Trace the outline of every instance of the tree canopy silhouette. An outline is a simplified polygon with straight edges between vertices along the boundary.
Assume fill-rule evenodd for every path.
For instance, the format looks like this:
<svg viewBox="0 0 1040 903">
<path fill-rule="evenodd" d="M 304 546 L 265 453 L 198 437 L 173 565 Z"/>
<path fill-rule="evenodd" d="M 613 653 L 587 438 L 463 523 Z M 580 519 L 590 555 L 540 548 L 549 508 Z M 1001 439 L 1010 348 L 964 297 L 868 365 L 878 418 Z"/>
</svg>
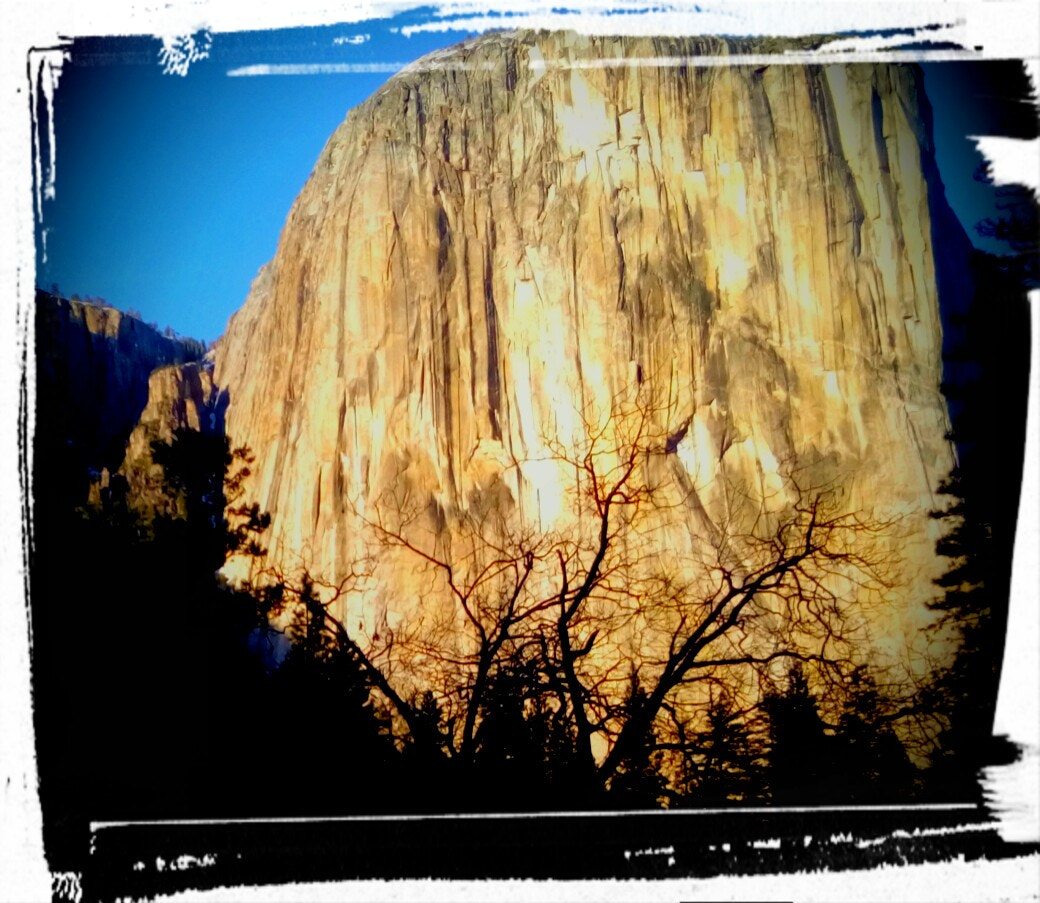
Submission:
<svg viewBox="0 0 1040 903">
<path fill-rule="evenodd" d="M 410 559 L 444 595 L 445 606 L 428 601 L 419 617 L 392 625 L 385 617 L 373 632 L 353 631 L 343 616 L 348 598 L 362 599 L 373 574 L 359 566 L 333 586 L 308 575 L 271 574 L 300 620 L 321 620 L 389 708 L 408 744 L 452 763 L 456 774 L 509 761 L 517 775 L 537 759 L 532 738 L 540 737 L 543 764 L 551 758 L 568 775 L 566 798 L 575 807 L 607 799 L 655 805 L 677 792 L 667 787 L 704 752 L 707 733 L 730 734 L 730 763 L 712 765 L 725 797 L 751 798 L 755 753 L 739 736 L 756 705 L 756 688 L 781 663 L 801 663 L 839 701 L 849 697 L 862 670 L 855 660 L 867 637 L 868 607 L 881 606 L 898 578 L 880 543 L 898 534 L 900 524 L 841 509 L 840 485 L 804 487 L 790 474 L 782 488 L 784 503 L 770 506 L 737 482 L 728 487 L 732 519 L 709 536 L 682 572 L 675 571 L 647 525 L 650 513 L 673 504 L 656 465 L 675 452 L 667 410 L 638 397 L 634 401 L 616 400 L 606 419 L 585 423 L 586 446 L 553 449 L 553 456 L 578 476 L 570 501 L 584 530 L 500 534 L 482 510 L 463 512 L 461 553 L 452 556 L 415 526 L 423 509 L 409 487 L 397 484 L 361 517 L 380 547 Z M 636 623 L 653 642 L 654 652 L 632 658 L 629 636 Z M 691 790 L 706 783 L 703 776 L 684 785 Z M 722 704 L 739 714 L 726 718 Z"/>
</svg>

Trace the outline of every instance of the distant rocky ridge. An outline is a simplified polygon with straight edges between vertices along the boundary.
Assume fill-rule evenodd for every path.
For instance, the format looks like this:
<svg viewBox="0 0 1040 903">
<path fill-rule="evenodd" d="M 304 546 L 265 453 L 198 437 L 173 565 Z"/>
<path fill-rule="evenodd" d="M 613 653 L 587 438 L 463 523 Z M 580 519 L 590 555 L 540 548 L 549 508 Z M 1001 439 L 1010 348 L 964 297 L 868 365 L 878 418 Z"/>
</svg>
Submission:
<svg viewBox="0 0 1040 903">
<path fill-rule="evenodd" d="M 167 336 L 136 318 L 109 306 L 67 299 L 52 293 L 37 291 L 35 301 L 36 398 L 34 442 L 36 479 L 34 492 L 45 495 L 56 492 L 74 502 L 85 502 L 91 480 L 105 482 L 123 463 L 128 441 L 148 403 L 150 380 L 155 369 L 190 364 L 197 371 L 206 352 L 204 344 L 194 339 Z"/>
</svg>

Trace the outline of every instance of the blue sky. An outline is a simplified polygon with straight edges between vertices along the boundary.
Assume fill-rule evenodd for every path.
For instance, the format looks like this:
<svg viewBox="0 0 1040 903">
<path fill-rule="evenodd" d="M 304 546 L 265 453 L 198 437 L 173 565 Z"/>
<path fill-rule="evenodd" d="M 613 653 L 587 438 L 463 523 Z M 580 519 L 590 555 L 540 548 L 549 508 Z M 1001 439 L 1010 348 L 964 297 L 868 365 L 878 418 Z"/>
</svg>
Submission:
<svg viewBox="0 0 1040 903">
<path fill-rule="evenodd" d="M 44 203 L 45 261 L 40 234 L 37 238 L 37 285 L 49 288 L 55 283 L 65 295 L 99 296 L 118 307 L 140 309 L 144 319 L 205 340 L 218 338 L 230 316 L 244 301 L 256 271 L 273 256 L 287 214 L 326 141 L 351 108 L 372 94 L 390 75 L 386 63 L 403 63 L 467 37 L 458 31 L 401 35 L 400 28 L 423 20 L 422 9 L 392 18 L 337 26 L 214 35 L 208 58 L 193 63 L 186 77 L 163 73 L 158 61 L 161 44 L 155 37 L 77 39 L 56 93 L 56 197 Z M 926 84 L 935 108 L 939 162 L 951 201 L 975 238 L 969 223 L 991 213 L 991 189 L 971 181 L 978 159 L 964 134 L 985 132 L 997 106 L 984 96 L 973 101 L 970 78 L 938 64 L 926 67 Z M 240 77 L 227 74 L 242 67 L 320 62 L 360 67 L 379 62 L 377 72 Z"/>
<path fill-rule="evenodd" d="M 139 309 L 145 319 L 206 340 L 220 336 L 231 313 L 241 305 L 259 268 L 273 256 L 289 207 L 303 186 L 325 142 L 350 109 L 367 98 L 389 77 L 389 73 L 234 77 L 228 71 L 256 64 L 405 62 L 466 37 L 458 33 L 420 34 L 407 38 L 388 30 L 402 25 L 402 18 L 345 26 L 215 35 L 209 57 L 193 64 L 186 77 L 164 74 L 157 61 L 161 43 L 152 37 L 78 40 L 60 79 L 55 101 L 56 197 L 44 205 L 46 263 L 37 238 L 37 284 L 47 288 L 56 283 L 64 294 L 100 296 L 117 307 Z M 367 34 L 363 43 L 336 42 L 336 38 L 358 39 Z"/>
</svg>

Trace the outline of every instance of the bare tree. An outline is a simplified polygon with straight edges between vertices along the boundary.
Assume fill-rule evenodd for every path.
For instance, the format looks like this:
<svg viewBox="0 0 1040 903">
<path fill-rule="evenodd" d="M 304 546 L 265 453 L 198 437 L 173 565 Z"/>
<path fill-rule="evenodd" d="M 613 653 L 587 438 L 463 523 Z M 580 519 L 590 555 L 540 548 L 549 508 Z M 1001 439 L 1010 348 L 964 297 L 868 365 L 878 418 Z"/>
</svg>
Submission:
<svg viewBox="0 0 1040 903">
<path fill-rule="evenodd" d="M 753 492 L 722 472 L 715 488 L 723 514 L 711 521 L 692 488 L 676 478 L 675 453 L 690 423 L 665 405 L 640 398 L 615 400 L 599 418 L 585 414 L 577 447 L 547 441 L 550 462 L 573 478 L 564 525 L 534 532 L 479 506 L 453 513 L 452 528 L 422 526 L 431 505 L 399 480 L 360 517 L 380 547 L 415 563 L 425 577 L 429 600 L 411 621 L 392 630 L 387 620 L 363 642 L 334 611 L 347 593 L 362 592 L 373 573 L 359 569 L 334 585 L 306 577 L 285 593 L 303 617 L 320 620 L 402 720 L 413 742 L 471 764 L 480 751 L 498 694 L 507 686 L 520 710 L 562 726 L 587 793 L 602 792 L 653 750 L 682 757 L 696 748 L 698 725 L 721 719 L 716 699 L 726 694 L 728 725 L 750 717 L 780 662 L 812 664 L 817 681 L 846 686 L 865 648 L 872 606 L 883 605 L 896 581 L 895 569 L 886 565 L 882 547 L 899 531 L 898 523 L 843 510 L 841 485 L 810 486 L 804 474 L 778 475 L 769 493 Z M 695 509 L 701 528 L 684 550 L 666 549 L 662 525 L 688 524 Z"/>
<path fill-rule="evenodd" d="M 692 685 L 734 687 L 761 679 L 775 661 L 794 660 L 815 664 L 820 675 L 841 685 L 853 671 L 856 644 L 864 642 L 868 619 L 864 606 L 880 604 L 895 581 L 894 571 L 883 563 L 881 540 L 898 529 L 895 521 L 881 521 L 841 509 L 841 486 L 805 487 L 796 474 L 788 474 L 771 498 L 762 498 L 720 475 L 725 491 L 724 520 L 708 522 L 700 551 L 677 563 L 663 552 L 656 530 L 670 507 L 680 519 L 689 517 L 690 489 L 667 485 L 668 460 L 689 422 L 667 423 L 668 405 L 615 403 L 604 425 L 586 423 L 588 443 L 577 453 L 559 446 L 554 454 L 577 473 L 574 506 L 593 525 L 586 540 L 556 542 L 557 591 L 551 637 L 543 645 L 546 669 L 558 675 L 573 722 L 578 749 L 597 785 L 609 784 L 623 762 L 643 747 L 656 724 L 663 728 L 660 746 L 676 748 L 681 726 L 707 711 L 707 694 L 689 692 Z M 621 704 L 620 682 L 631 672 L 637 677 L 643 692 Z M 645 637 L 635 665 L 625 639 L 635 624 Z"/>
<path fill-rule="evenodd" d="M 476 753 L 483 714 L 492 686 L 506 661 L 515 662 L 528 636 L 524 627 L 549 607 L 552 601 L 538 597 L 529 582 L 550 551 L 549 541 L 526 531 L 499 541 L 488 520 L 492 512 L 472 510 L 461 515 L 464 548 L 452 554 L 436 538 L 415 527 L 424 509 L 398 484 L 380 499 L 371 516 L 359 516 L 384 549 L 396 549 L 420 564 L 425 572 L 431 592 L 440 587 L 449 603 L 445 611 L 432 604 L 411 624 L 394 632 L 385 621 L 381 630 L 384 661 L 392 658 L 391 644 L 415 666 L 419 660 L 429 663 L 428 673 L 437 684 L 426 688 L 439 705 L 443 731 L 436 741 L 452 756 L 470 762 Z M 408 720 L 397 701 L 393 706 Z"/>
</svg>

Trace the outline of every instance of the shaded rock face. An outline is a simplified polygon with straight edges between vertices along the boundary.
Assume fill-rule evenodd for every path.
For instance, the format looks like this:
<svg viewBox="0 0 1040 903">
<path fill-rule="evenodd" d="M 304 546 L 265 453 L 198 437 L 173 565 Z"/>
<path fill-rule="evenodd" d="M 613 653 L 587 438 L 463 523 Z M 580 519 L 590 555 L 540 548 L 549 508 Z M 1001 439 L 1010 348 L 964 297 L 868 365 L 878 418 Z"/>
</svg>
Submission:
<svg viewBox="0 0 1040 903">
<path fill-rule="evenodd" d="M 86 469 L 115 471 L 123 459 L 125 444 L 148 400 L 149 378 L 154 368 L 201 358 L 205 348 L 195 340 L 167 338 L 146 324 L 115 309 L 66 299 L 44 292 L 37 292 L 35 313 L 37 394 L 36 399 L 35 447 L 42 464 L 58 454 L 68 470 L 77 472 L 84 490 Z M 45 472 L 37 487 L 45 492 L 54 474 Z"/>
<path fill-rule="evenodd" d="M 122 482 L 119 490 L 126 493 L 129 506 L 144 514 L 185 517 L 184 500 L 171 490 L 165 467 L 155 456 L 154 443 L 174 445 L 185 440 L 184 433 L 209 437 L 223 437 L 227 395 L 218 391 L 213 383 L 211 363 L 203 361 L 157 368 L 149 378 L 147 403 L 126 444 L 125 457 L 116 476 Z"/>
<path fill-rule="evenodd" d="M 641 65 L 636 61 L 753 51 L 755 43 L 523 34 L 486 36 L 408 67 L 350 115 L 331 137 L 288 217 L 276 256 L 261 272 L 218 348 L 216 380 L 229 389 L 228 435 L 257 456 L 245 495 L 271 513 L 270 555 L 288 569 L 297 564 L 334 583 L 369 548 L 360 515 L 377 520 L 385 499 L 407 495 L 423 512 L 415 534 L 448 549 L 463 517 L 477 512 L 490 532 L 566 530 L 575 518 L 567 500 L 575 476 L 557 460 L 559 448 L 580 449 L 617 397 L 650 393 L 669 454 L 660 477 L 684 506 L 660 517 L 659 542 L 681 559 L 705 534 L 724 528 L 736 482 L 761 499 L 781 492 L 792 469 L 808 484 L 838 483 L 849 510 L 902 518 L 902 535 L 889 546 L 905 567 L 899 604 L 883 630 L 893 651 L 923 622 L 930 578 L 941 571 L 927 514 L 934 490 L 953 464 L 945 404 L 940 392 L 941 334 L 931 216 L 945 201 L 924 172 L 935 172 L 920 75 L 914 67 L 894 65 L 756 66 Z M 431 605 L 428 584 L 398 562 L 377 568 L 358 617 Z"/>
</svg>

